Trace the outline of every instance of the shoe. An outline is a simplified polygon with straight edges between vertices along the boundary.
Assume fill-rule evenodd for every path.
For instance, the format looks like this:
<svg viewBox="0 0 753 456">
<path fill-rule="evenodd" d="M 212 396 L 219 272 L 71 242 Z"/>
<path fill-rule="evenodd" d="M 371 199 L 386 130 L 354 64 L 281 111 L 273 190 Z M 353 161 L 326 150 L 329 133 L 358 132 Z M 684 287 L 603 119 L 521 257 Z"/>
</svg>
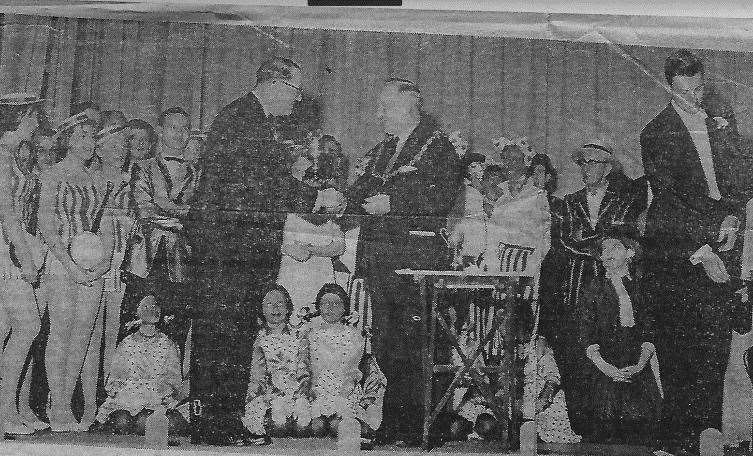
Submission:
<svg viewBox="0 0 753 456">
<path fill-rule="evenodd" d="M 50 421 L 50 428 L 52 432 L 57 432 L 61 433 L 66 432 L 73 432 L 78 430 L 79 426 L 79 422 L 56 422 Z"/>
<path fill-rule="evenodd" d="M 24 420 L 23 423 L 24 424 L 35 431 L 36 432 L 42 431 L 46 430 L 50 428 L 50 425 L 47 423 L 38 419 L 34 419 L 36 420 Z"/>
<path fill-rule="evenodd" d="M 10 423 L 6 422 L 4 425 L 4 430 L 6 434 L 17 435 L 30 435 L 34 433 L 34 430 L 28 426 L 22 423 Z"/>
<path fill-rule="evenodd" d="M 244 439 L 247 444 L 252 445 L 262 446 L 269 445 L 273 442 L 270 436 L 266 434 L 262 435 L 252 434 Z"/>
<path fill-rule="evenodd" d="M 89 432 L 92 427 L 93 427 L 94 423 L 95 422 L 83 421 L 79 423 L 78 423 L 76 427 L 75 431 L 80 432 Z"/>
</svg>

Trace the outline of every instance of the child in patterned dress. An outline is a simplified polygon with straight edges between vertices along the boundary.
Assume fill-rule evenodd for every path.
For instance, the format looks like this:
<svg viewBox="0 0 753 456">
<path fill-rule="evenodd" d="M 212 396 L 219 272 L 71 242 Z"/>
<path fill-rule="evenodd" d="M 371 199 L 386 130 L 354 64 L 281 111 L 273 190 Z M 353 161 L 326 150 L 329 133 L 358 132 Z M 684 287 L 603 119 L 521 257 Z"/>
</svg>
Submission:
<svg viewBox="0 0 753 456">
<path fill-rule="evenodd" d="M 361 434 L 371 431 L 367 417 L 373 404 L 368 398 L 364 389 L 360 386 L 363 375 L 359 368 L 364 349 L 364 340 L 359 330 L 345 323 L 344 317 L 349 314 L 350 303 L 348 294 L 339 285 L 330 283 L 323 286 L 316 297 L 315 306 L 321 317 L 308 328 L 302 340 L 302 360 L 309 369 L 306 386 L 311 398 L 312 432 L 318 437 L 337 436 L 338 426 L 344 416 L 355 417 L 361 424 Z"/>
<path fill-rule="evenodd" d="M 134 433 L 143 435 L 146 419 L 159 406 L 166 406 L 171 432 L 180 434 L 188 427 L 185 419 L 176 408 L 177 404 L 188 395 L 187 384 L 182 381 L 181 368 L 178 349 L 174 342 L 155 327 L 160 318 L 160 309 L 156 304 L 154 296 L 148 295 L 139 304 L 137 312 L 140 322 L 139 330 L 123 339 L 116 349 L 106 382 L 107 398 L 97 412 L 97 422 L 111 425 L 115 433 L 122 434 Z"/>
<path fill-rule="evenodd" d="M 299 381 L 300 360 L 299 355 L 300 339 L 298 330 L 290 325 L 289 321 L 293 308 L 290 295 L 282 285 L 275 285 L 264 295 L 261 305 L 261 311 L 263 326 L 254 342 L 246 401 L 245 414 L 242 421 L 252 435 L 250 441 L 255 444 L 270 444 L 271 440 L 268 431 L 279 436 L 301 433 L 309 425 L 310 417 L 309 404 Z"/>
<path fill-rule="evenodd" d="M 523 362 L 523 394 L 520 412 L 524 421 L 536 420 L 537 426 L 538 438 L 547 443 L 577 443 L 581 441 L 581 436 L 577 435 L 571 428 L 567 411 L 564 393 L 560 386 L 560 374 L 552 350 L 545 338 L 538 335 L 532 339 L 531 334 L 534 327 L 534 319 L 532 313 L 528 307 L 524 306 L 520 315 L 518 341 L 519 341 L 518 356 Z"/>
</svg>

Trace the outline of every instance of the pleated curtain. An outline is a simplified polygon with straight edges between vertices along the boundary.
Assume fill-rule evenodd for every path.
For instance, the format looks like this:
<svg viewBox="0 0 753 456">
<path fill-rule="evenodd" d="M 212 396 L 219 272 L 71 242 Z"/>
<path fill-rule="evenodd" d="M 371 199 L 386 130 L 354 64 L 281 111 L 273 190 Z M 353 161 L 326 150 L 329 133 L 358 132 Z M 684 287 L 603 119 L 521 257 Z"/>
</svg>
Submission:
<svg viewBox="0 0 753 456">
<path fill-rule="evenodd" d="M 353 158 L 361 156 L 382 137 L 375 113 L 381 82 L 391 76 L 413 79 L 421 88 L 426 111 L 435 115 L 448 131 L 460 130 L 476 150 L 492 153 L 491 140 L 502 135 L 527 135 L 534 149 L 550 154 L 561 175 L 560 193 L 576 189 L 581 183 L 575 165 L 569 159 L 572 148 L 594 137 L 611 137 L 628 174 L 634 177 L 642 174 L 638 136 L 643 126 L 669 101 L 663 82 L 663 62 L 672 49 L 654 47 L 620 46 L 604 43 L 382 32 L 370 32 L 117 20 L 53 18 L 5 14 L 0 33 L 0 84 L 3 92 L 37 91 L 47 98 L 46 107 L 56 122 L 67 116 L 71 102 L 91 99 L 106 109 L 120 109 L 130 118 L 142 118 L 154 124 L 161 109 L 180 105 L 190 113 L 194 127 L 207 129 L 221 107 L 252 89 L 256 68 L 263 59 L 274 54 L 293 58 L 303 66 L 305 90 L 323 101 L 325 130 L 341 140 L 344 150 Z M 741 52 L 700 50 L 707 63 L 707 77 L 733 102 L 742 134 L 753 136 L 753 92 L 753 54 Z"/>
</svg>

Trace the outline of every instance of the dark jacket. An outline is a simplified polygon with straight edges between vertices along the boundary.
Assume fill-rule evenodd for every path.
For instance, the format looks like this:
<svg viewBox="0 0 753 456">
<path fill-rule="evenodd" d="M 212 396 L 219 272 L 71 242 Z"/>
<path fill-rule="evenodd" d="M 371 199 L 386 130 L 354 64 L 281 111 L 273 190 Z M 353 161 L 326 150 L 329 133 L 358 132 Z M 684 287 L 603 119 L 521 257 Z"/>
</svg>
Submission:
<svg viewBox="0 0 753 456">
<path fill-rule="evenodd" d="M 305 187 L 291 175 L 289 157 L 286 146 L 279 140 L 274 120 L 266 116 L 261 105 L 252 92 L 227 105 L 217 116 L 208 133 L 204 171 L 197 190 L 197 202 L 193 205 L 187 226 L 190 240 L 199 261 L 247 261 L 258 267 L 275 268 L 279 265 L 283 223 L 288 212 L 308 212 Z"/>
<path fill-rule="evenodd" d="M 461 179 L 460 164 L 452 145 L 431 116 L 422 115 L 420 122 L 406 141 L 393 168 L 394 171 L 413 162 L 414 170 L 400 173 L 384 178 L 384 169 L 377 169 L 379 165 L 387 162 L 394 149 L 388 150 L 388 139 L 383 140 L 367 153 L 369 162 L 363 175 L 358 178 L 348 191 L 349 213 L 362 215 L 358 257 L 360 265 L 362 259 L 375 260 L 364 249 L 370 243 L 392 243 L 397 247 L 391 251 L 396 261 L 409 260 L 404 267 L 429 267 L 434 264 L 424 264 L 411 253 L 422 245 L 418 236 L 410 236 L 409 231 L 428 231 L 436 233 L 445 226 L 447 216 L 460 189 Z M 379 193 L 390 195 L 390 212 L 382 216 L 368 216 L 361 206 L 365 199 Z"/>
<path fill-rule="evenodd" d="M 718 202 L 708 196 L 708 187 L 698 153 L 689 133 L 680 116 L 671 103 L 644 128 L 640 136 L 643 164 L 653 195 L 653 201 L 648 213 L 646 237 L 653 243 L 647 247 L 653 247 L 663 258 L 654 257 L 654 261 L 667 260 L 686 260 L 699 248 L 705 244 L 714 245 L 721 223 L 727 215 L 736 215 L 740 221 L 744 221 L 744 206 L 752 195 L 750 174 L 753 169 L 750 156 L 741 152 L 734 114 L 727 104 L 717 96 L 711 95 L 706 98 L 707 124 L 715 175 L 722 198 Z M 717 128 L 714 117 L 723 118 L 729 125 L 723 128 Z"/>
</svg>

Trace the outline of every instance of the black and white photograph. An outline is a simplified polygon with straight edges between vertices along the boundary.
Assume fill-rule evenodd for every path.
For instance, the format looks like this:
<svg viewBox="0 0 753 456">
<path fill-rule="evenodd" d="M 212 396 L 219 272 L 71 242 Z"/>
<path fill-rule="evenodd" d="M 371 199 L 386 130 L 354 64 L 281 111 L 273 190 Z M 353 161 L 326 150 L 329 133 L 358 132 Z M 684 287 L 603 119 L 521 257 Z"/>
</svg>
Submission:
<svg viewBox="0 0 753 456">
<path fill-rule="evenodd" d="M 741 456 L 753 454 L 753 78 L 753 8 L 730 5 L 627 11 L 543 1 L 509 6 L 404 0 L 402 7 L 321 7 L 275 2 L 38 1 L 0 0 L 0 412 L 0 454 L 45 455 L 447 454 Z"/>
</svg>

